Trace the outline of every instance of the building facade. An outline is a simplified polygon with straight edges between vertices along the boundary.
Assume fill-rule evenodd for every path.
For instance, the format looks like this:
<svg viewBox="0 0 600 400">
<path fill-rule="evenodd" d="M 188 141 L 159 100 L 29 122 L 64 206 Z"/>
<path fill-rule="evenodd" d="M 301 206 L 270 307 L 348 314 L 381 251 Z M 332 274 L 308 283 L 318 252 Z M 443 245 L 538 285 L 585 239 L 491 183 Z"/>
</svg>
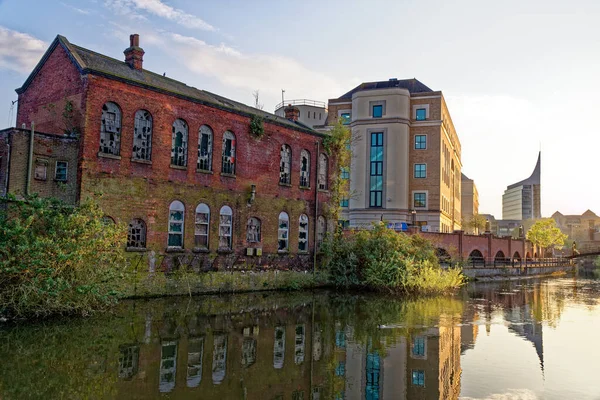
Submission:
<svg viewBox="0 0 600 400">
<path fill-rule="evenodd" d="M 463 223 L 464 223 L 472 219 L 474 215 L 479 215 L 479 197 L 477 189 L 474 180 L 470 179 L 465 175 L 461 173 L 461 214 Z M 473 228 L 468 228 L 472 231 L 468 233 L 474 232 L 476 230 Z M 466 229 L 464 225 L 462 229 Z"/>
<path fill-rule="evenodd" d="M 557 211 L 552 216 L 556 223 L 563 233 L 567 235 L 570 240 L 574 241 L 580 252 L 591 252 L 600 250 L 600 217 L 590 210 L 588 210 L 580 215 L 564 215 Z"/>
<path fill-rule="evenodd" d="M 387 81 L 364 83 L 345 94 L 328 102 L 328 124 L 332 125 L 340 118 L 350 127 L 352 134 L 351 146 L 350 189 L 349 198 L 342 202 L 342 217 L 353 228 L 369 226 L 371 222 L 384 220 L 397 226 L 420 225 L 422 229 L 437 232 L 450 232 L 461 229 L 461 146 L 442 92 L 434 91 L 415 79 L 401 80 L 391 79 Z"/>
<path fill-rule="evenodd" d="M 297 99 L 293 100 L 284 101 L 276 106 L 274 114 L 281 117 L 285 117 L 285 107 L 292 106 L 298 108 L 298 122 L 312 128 L 320 127 L 324 126 L 327 120 L 328 114 L 325 102 L 306 99 Z"/>
<path fill-rule="evenodd" d="M 138 35 L 132 35 L 123 62 L 73 44 L 61 35 L 57 37 L 23 86 L 19 90 L 17 124 L 30 127 L 33 120 L 37 129 L 63 137 L 66 131 L 75 132 L 79 140 L 79 155 L 74 174 L 77 178 L 77 200 L 95 197 L 109 219 L 129 226 L 128 250 L 135 251 L 217 254 L 237 260 L 247 256 L 264 260 L 265 255 L 299 254 L 309 261 L 317 242 L 323 239 L 327 223 L 322 211 L 329 198 L 329 174 L 335 170 L 333 162 L 323 150 L 322 135 L 298 122 L 290 112 L 290 119 L 276 116 L 143 69 L 144 51 L 140 48 Z M 263 132 L 253 131 L 251 122 L 257 120 L 264 128 Z"/>
<path fill-rule="evenodd" d="M 533 172 L 530 177 L 524 180 L 508 186 L 503 195 L 502 200 L 502 219 L 507 220 L 518 220 L 537 219 L 541 218 L 541 151 L 538 155 L 538 159 Z"/>
</svg>

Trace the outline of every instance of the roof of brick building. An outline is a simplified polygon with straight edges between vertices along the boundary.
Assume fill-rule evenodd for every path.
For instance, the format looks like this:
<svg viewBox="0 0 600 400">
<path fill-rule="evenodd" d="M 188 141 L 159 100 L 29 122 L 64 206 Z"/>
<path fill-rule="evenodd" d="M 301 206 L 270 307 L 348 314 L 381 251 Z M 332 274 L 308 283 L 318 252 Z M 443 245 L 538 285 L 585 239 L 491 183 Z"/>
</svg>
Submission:
<svg viewBox="0 0 600 400">
<path fill-rule="evenodd" d="M 262 118 L 266 121 L 293 128 L 308 131 L 313 134 L 322 135 L 306 125 L 296 121 L 291 121 L 284 118 L 204 90 L 189 86 L 182 82 L 144 69 L 140 70 L 134 69 L 124 61 L 118 60 L 71 43 L 64 36 L 58 35 L 21 88 L 17 89 L 17 94 L 25 91 L 56 46 L 60 44 L 65 50 L 81 74 L 91 74 L 103 76 L 179 97 L 202 104 L 249 116 L 256 115 Z"/>
<path fill-rule="evenodd" d="M 385 81 L 369 82 L 362 83 L 350 91 L 339 97 L 337 100 L 342 100 L 346 99 L 351 100 L 353 94 L 360 91 L 378 89 L 398 88 L 407 89 L 411 93 L 423 93 L 432 92 L 434 91 L 415 78 L 411 79 L 405 79 L 401 80 L 395 79 L 390 79 Z"/>
</svg>

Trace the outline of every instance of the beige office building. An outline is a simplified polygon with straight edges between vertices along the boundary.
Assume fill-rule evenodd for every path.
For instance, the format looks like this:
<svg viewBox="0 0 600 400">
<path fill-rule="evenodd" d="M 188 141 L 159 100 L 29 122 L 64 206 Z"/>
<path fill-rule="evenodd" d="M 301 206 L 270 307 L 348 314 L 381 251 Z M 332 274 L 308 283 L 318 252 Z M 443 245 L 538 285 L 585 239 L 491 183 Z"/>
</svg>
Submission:
<svg viewBox="0 0 600 400">
<path fill-rule="evenodd" d="M 352 135 L 352 156 L 350 172 L 350 197 L 343 203 L 343 218 L 349 221 L 349 227 L 364 227 L 375 221 L 385 220 L 397 227 L 411 224 L 413 220 L 425 230 L 436 232 L 450 232 L 461 228 L 461 146 L 445 101 L 441 91 L 434 91 L 415 79 L 400 80 L 392 79 L 386 81 L 364 83 L 338 98 L 328 100 L 328 124 L 332 125 L 338 117 L 351 127 Z"/>
<path fill-rule="evenodd" d="M 461 173 L 461 211 L 462 219 L 463 223 L 468 221 L 472 219 L 474 215 L 479 215 L 479 197 L 477 188 L 474 180 L 469 178 L 465 175 Z M 476 230 L 473 228 L 468 228 L 462 227 L 469 233 L 472 233 Z"/>
</svg>

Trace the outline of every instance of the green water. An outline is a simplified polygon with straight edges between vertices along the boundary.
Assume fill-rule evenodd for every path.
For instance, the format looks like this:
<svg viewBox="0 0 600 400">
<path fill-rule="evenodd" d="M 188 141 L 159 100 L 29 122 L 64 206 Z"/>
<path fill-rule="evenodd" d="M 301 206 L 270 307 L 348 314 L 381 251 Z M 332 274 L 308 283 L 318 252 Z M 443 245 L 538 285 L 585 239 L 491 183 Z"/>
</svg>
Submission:
<svg viewBox="0 0 600 400">
<path fill-rule="evenodd" d="M 129 301 L 121 304 L 113 313 L 85 319 L 72 319 L 0 329 L 0 399 L 89 399 L 102 398 L 133 399 L 305 399 L 600 399 L 600 306 L 600 281 L 580 277 L 531 281 L 471 285 L 455 296 L 409 300 L 378 295 L 338 294 L 330 292 L 270 293 Z"/>
</svg>

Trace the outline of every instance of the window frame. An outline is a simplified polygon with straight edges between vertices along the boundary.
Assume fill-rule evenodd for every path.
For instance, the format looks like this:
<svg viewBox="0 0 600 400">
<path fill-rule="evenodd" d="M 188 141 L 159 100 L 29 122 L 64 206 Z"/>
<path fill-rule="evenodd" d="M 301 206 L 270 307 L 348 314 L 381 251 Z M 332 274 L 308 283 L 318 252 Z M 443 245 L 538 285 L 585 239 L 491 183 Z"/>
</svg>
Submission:
<svg viewBox="0 0 600 400">
<path fill-rule="evenodd" d="M 111 101 L 107 101 L 102 106 L 100 134 L 99 141 L 99 155 L 106 155 L 120 158 L 120 153 L 122 130 L 122 118 L 123 114 L 119 105 L 115 102 Z M 110 121 L 107 124 L 107 117 L 114 114 L 114 121 Z M 114 107 L 111 111 L 112 105 Z M 104 151 L 108 149 L 111 151 Z M 105 143 L 103 146 L 103 140 Z M 112 145 L 109 143 L 113 142 Z"/>
<path fill-rule="evenodd" d="M 232 131 L 228 130 L 223 134 L 222 147 L 222 153 L 221 173 L 226 175 L 235 176 L 236 172 L 236 136 Z M 227 143 L 228 139 L 230 142 L 229 149 L 229 153 L 230 154 L 226 155 Z"/>
<path fill-rule="evenodd" d="M 311 159 L 311 155 L 309 151 L 305 149 L 302 149 L 300 155 L 300 182 L 299 186 L 305 188 L 310 188 L 310 177 Z M 303 161 L 306 157 L 306 163 Z M 306 169 L 303 168 L 306 166 Z"/>
<path fill-rule="evenodd" d="M 204 250 L 208 250 L 210 246 L 210 207 L 205 203 L 199 203 L 196 207 L 194 217 L 194 244 L 196 249 Z M 199 221 L 199 215 L 205 215 L 207 216 L 205 221 Z M 206 227 L 206 232 L 204 233 L 200 232 L 199 227 L 202 226 Z M 205 237 L 206 244 L 204 245 L 200 243 L 202 237 Z"/>
<path fill-rule="evenodd" d="M 298 245 L 298 251 L 303 253 L 309 251 L 309 217 L 305 214 L 301 214 L 299 217 Z M 302 236 L 303 232 L 305 235 L 304 239 Z M 306 248 L 301 249 L 301 245 Z"/>
<path fill-rule="evenodd" d="M 282 144 L 280 151 L 280 166 L 279 183 L 283 185 L 291 185 L 292 153 L 291 147 L 286 144 Z"/>
<path fill-rule="evenodd" d="M 428 202 L 427 196 L 427 192 L 421 191 L 416 191 L 414 192 L 413 193 L 413 208 L 418 209 L 422 209 L 427 208 L 427 200 Z M 421 196 L 422 195 L 424 200 L 423 201 L 422 205 L 417 205 L 417 195 Z"/>
<path fill-rule="evenodd" d="M 326 191 L 329 189 L 328 180 L 328 172 L 329 164 L 328 166 L 329 159 L 325 153 L 320 153 L 318 163 L 317 186 L 318 190 Z"/>
<path fill-rule="evenodd" d="M 427 120 L 427 116 L 428 112 L 427 108 L 423 107 L 421 108 L 416 108 L 415 111 L 415 120 L 418 121 L 423 121 Z M 423 115 L 421 116 L 420 117 L 421 111 Z"/>
<path fill-rule="evenodd" d="M 383 105 L 381 104 L 373 104 L 372 107 L 371 112 L 372 110 L 372 118 L 382 118 L 383 116 Z M 377 109 L 377 113 L 376 111 Z"/>
<path fill-rule="evenodd" d="M 184 203 L 178 200 L 173 200 L 169 206 L 168 231 L 168 238 L 167 245 L 168 249 L 184 249 L 184 243 L 185 221 L 185 207 Z M 177 235 L 181 237 L 181 245 L 171 245 L 171 237 Z M 177 220 L 173 219 L 172 212 L 181 212 L 181 220 Z M 172 224 L 180 225 L 182 230 L 178 231 L 172 229 Z M 182 207 L 179 210 L 179 204 Z"/>
<path fill-rule="evenodd" d="M 427 148 L 427 135 L 425 134 L 416 134 L 415 137 L 415 142 L 414 149 L 417 150 L 426 150 Z M 421 138 L 425 140 L 421 141 L 420 140 Z M 419 147 L 422 146 L 424 147 Z"/>
<path fill-rule="evenodd" d="M 369 153 L 369 195 L 368 199 L 369 208 L 383 208 L 384 177 L 385 155 L 385 140 L 383 131 L 375 131 L 370 132 Z M 377 149 L 381 147 L 381 159 L 379 159 Z M 376 188 L 380 187 L 380 189 L 372 189 Z"/>
<path fill-rule="evenodd" d="M 219 214 L 219 242 L 218 251 L 233 251 L 233 212 L 232 208 L 227 205 L 221 207 Z M 222 246 L 221 243 L 225 237 L 228 242 L 228 246 Z M 221 228 L 227 228 L 225 227 L 229 227 L 229 233 L 227 233 Z M 223 217 L 228 217 L 229 221 L 224 222 Z"/>
<path fill-rule="evenodd" d="M 58 182 L 67 182 L 68 178 L 68 162 L 66 161 L 56 161 L 55 164 L 55 173 L 54 180 Z M 64 178 L 58 176 L 59 172 L 59 163 L 64 164 Z"/>
<path fill-rule="evenodd" d="M 147 110 L 143 109 L 138 109 L 134 115 L 134 131 L 132 147 L 132 160 L 137 161 L 151 161 L 153 130 L 153 118 L 151 113 Z M 145 157 L 137 157 L 139 152 L 143 156 L 145 152 Z M 143 130 L 149 128 L 149 132 Z M 137 133 L 139 128 L 142 132 Z M 143 145 L 144 141 L 147 142 L 145 146 Z M 144 138 L 140 138 L 139 136 L 144 136 Z M 138 150 L 135 149 L 137 145 Z"/>
<path fill-rule="evenodd" d="M 208 172 L 212 171 L 213 155 L 214 132 L 210 126 L 204 124 L 200 126 L 198 133 L 198 152 L 197 167 L 196 165 L 198 171 L 204 171 Z M 202 142 L 204 136 L 208 137 L 206 144 L 206 150 L 202 149 L 203 141 Z M 202 154 L 205 150 L 206 154 Z"/>
<path fill-rule="evenodd" d="M 147 225 L 145 221 L 141 218 L 133 218 L 130 222 L 128 227 L 128 231 L 126 247 L 129 250 L 145 250 L 147 247 Z M 134 234 L 140 235 L 140 239 L 134 240 L 132 238 L 134 235 L 133 229 L 136 228 L 132 225 L 136 222 L 141 222 L 139 229 L 142 231 Z M 133 242 L 138 242 L 143 245 L 131 245 L 135 243 Z"/>
<path fill-rule="evenodd" d="M 189 134 L 189 126 L 185 120 L 181 118 L 177 118 L 172 125 L 172 134 L 171 157 L 171 167 L 187 168 L 188 164 Z M 177 140 L 177 133 L 181 133 L 181 146 L 176 146 Z M 181 130 L 177 131 L 178 126 L 175 125 L 180 123 Z M 176 151 L 180 148 L 180 152 Z"/>
<path fill-rule="evenodd" d="M 262 224 L 260 219 L 256 217 L 253 216 L 248 218 L 246 229 L 246 239 L 247 243 L 261 243 L 262 238 L 261 236 L 261 232 Z M 251 240 L 250 235 L 250 229 L 251 227 L 255 228 L 255 232 L 252 234 L 256 236 Z M 254 224 L 250 223 L 254 222 Z"/>
<path fill-rule="evenodd" d="M 278 236 L 277 234 L 278 242 L 278 252 L 289 252 L 289 240 L 290 224 L 290 220 L 289 215 L 285 211 L 281 211 L 278 218 Z M 283 247 L 282 248 L 282 243 L 285 243 Z"/>
<path fill-rule="evenodd" d="M 413 167 L 413 177 L 416 179 L 426 179 L 427 177 L 427 163 L 415 163 Z"/>
</svg>

